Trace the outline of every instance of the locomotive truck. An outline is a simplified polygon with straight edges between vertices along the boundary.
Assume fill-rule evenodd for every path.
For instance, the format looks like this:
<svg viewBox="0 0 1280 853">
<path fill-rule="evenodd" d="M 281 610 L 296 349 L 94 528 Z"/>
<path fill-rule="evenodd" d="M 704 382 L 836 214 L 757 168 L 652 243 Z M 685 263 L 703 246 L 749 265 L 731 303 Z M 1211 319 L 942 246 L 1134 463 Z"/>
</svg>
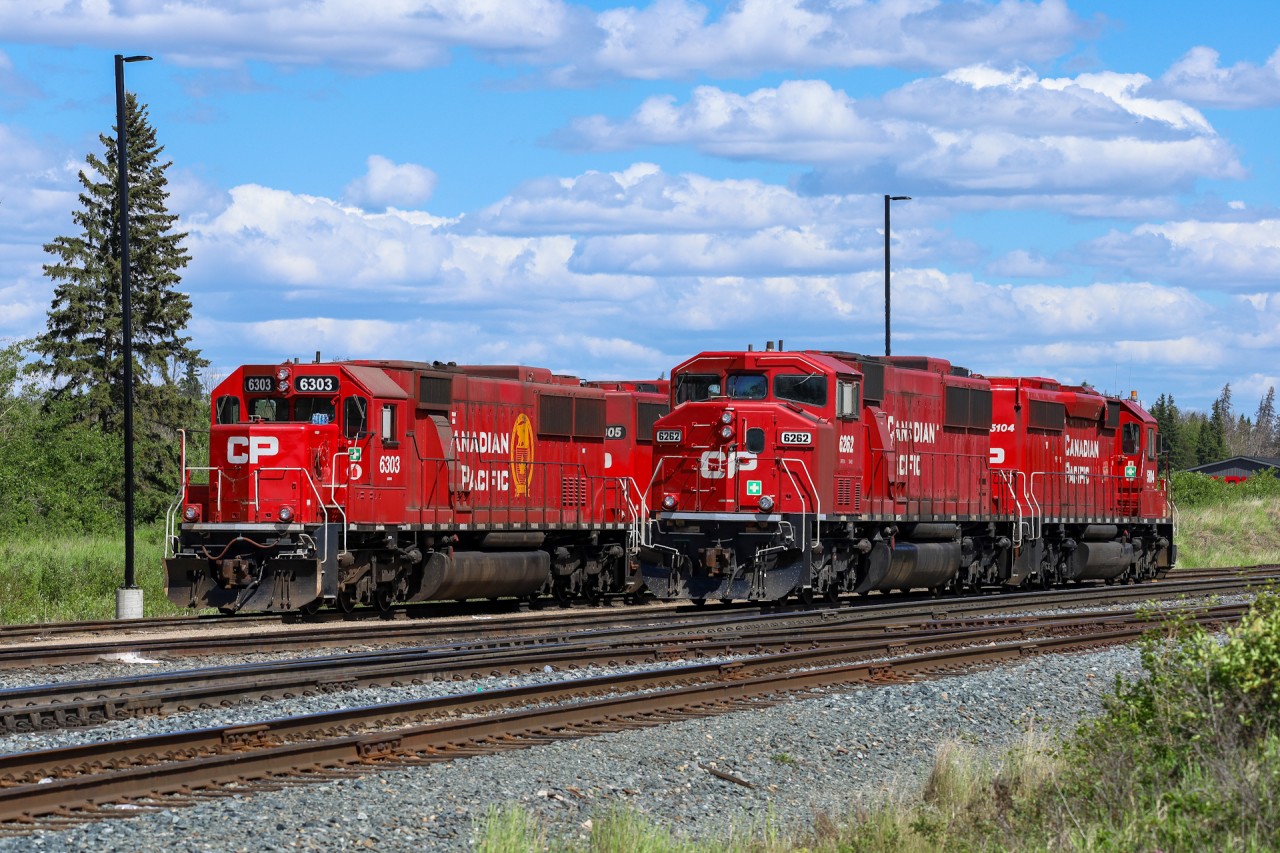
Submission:
<svg viewBox="0 0 1280 853">
<path fill-rule="evenodd" d="M 179 606 L 258 611 L 310 611 L 327 604 L 348 611 L 362 603 L 387 611 L 394 602 L 552 595 L 561 601 L 637 592 L 641 581 L 627 547 L 645 512 L 637 472 L 647 479 L 652 463 L 652 425 L 667 409 L 667 383 L 587 383 L 543 368 L 361 360 L 322 363 L 240 366 L 214 389 L 207 466 L 189 465 L 183 436 L 181 495 L 170 511 L 165 564 L 168 597 Z"/>
<path fill-rule="evenodd" d="M 655 424 L 655 469 L 645 492 L 652 519 L 641 535 L 640 558 L 645 584 L 660 599 L 780 600 L 793 594 L 806 601 L 855 593 L 923 588 L 958 591 L 1087 580 L 1132 581 L 1162 576 L 1174 564 L 1173 521 L 1166 480 L 1158 471 L 1156 422 L 1136 401 L 1106 397 L 1089 388 L 1066 386 L 1045 378 L 983 378 L 940 358 L 873 357 L 835 351 L 781 351 L 768 346 L 765 351 L 703 352 L 680 364 L 672 373 L 672 411 Z"/>
</svg>

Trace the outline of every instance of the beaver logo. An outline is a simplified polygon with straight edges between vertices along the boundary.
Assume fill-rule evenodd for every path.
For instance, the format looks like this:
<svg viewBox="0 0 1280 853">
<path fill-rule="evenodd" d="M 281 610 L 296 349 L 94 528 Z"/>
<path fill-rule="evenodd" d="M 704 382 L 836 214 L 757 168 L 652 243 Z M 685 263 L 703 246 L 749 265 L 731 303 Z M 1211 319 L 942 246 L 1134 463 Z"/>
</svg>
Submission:
<svg viewBox="0 0 1280 853">
<path fill-rule="evenodd" d="M 534 459 L 534 446 L 532 425 L 526 414 L 520 414 L 513 425 L 510 438 L 512 479 L 516 485 L 516 496 L 528 496 L 529 487 Z"/>
</svg>

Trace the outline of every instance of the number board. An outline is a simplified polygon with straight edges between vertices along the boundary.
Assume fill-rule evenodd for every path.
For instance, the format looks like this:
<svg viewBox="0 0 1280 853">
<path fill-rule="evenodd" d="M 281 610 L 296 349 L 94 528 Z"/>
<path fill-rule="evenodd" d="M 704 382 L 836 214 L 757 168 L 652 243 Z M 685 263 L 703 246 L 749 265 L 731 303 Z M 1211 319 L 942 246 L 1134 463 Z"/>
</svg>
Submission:
<svg viewBox="0 0 1280 853">
<path fill-rule="evenodd" d="M 656 431 L 656 440 L 661 443 L 677 443 L 681 441 L 681 430 L 677 429 L 662 429 Z"/>
<path fill-rule="evenodd" d="M 605 438 L 609 440 L 623 440 L 626 436 L 626 427 L 623 425 L 607 425 L 605 431 Z"/>
<path fill-rule="evenodd" d="M 295 390 L 300 393 L 337 393 L 339 386 L 338 377 L 333 375 L 305 375 L 295 378 Z"/>
<path fill-rule="evenodd" d="M 780 436 L 780 442 L 784 445 L 808 445 L 812 443 L 812 433 L 799 431 L 783 431 Z"/>
<path fill-rule="evenodd" d="M 244 391 L 251 394 L 262 393 L 271 393 L 275 387 L 275 381 L 273 377 L 269 376 L 244 376 Z"/>
</svg>

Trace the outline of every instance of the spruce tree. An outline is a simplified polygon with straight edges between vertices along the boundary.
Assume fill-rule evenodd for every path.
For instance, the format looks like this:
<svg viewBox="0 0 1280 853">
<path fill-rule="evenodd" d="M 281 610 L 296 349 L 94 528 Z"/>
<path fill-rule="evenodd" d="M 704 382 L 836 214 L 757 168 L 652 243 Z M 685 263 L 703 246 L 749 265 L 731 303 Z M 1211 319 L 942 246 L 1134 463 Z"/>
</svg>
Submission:
<svg viewBox="0 0 1280 853">
<path fill-rule="evenodd" d="M 134 408 L 139 516 L 153 515 L 177 489 L 177 428 L 194 426 L 197 409 L 181 392 L 182 371 L 208 365 L 184 333 L 191 317 L 191 301 L 177 289 L 190 256 L 181 244 L 186 234 L 176 230 L 177 215 L 169 213 L 166 171 L 172 162 L 160 160 L 163 151 L 144 106 L 127 93 L 125 105 L 128 150 L 131 312 L 134 365 Z M 56 285 L 45 333 L 36 339 L 33 348 L 44 360 L 35 370 L 51 381 L 54 401 L 70 403 L 77 417 L 112 435 L 122 431 L 124 402 L 117 143 L 113 136 L 99 135 L 105 154 L 86 156 L 89 169 L 80 171 L 80 208 L 72 213 L 78 235 L 57 237 L 43 248 L 56 260 L 44 266 L 44 272 Z"/>
<path fill-rule="evenodd" d="M 1276 451 L 1276 423 L 1275 388 L 1271 385 L 1260 403 L 1254 421 L 1254 441 L 1251 449 L 1254 454 L 1262 456 L 1274 456 Z"/>
</svg>

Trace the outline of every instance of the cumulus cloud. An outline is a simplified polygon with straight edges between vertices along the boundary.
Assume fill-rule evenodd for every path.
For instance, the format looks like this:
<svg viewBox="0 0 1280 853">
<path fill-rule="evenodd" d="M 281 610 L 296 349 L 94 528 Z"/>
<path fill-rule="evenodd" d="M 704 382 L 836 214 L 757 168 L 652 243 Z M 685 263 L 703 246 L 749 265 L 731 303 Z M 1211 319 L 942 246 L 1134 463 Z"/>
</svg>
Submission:
<svg viewBox="0 0 1280 853">
<path fill-rule="evenodd" d="M 368 169 L 365 175 L 347 185 L 343 193 L 343 200 L 368 210 L 383 209 L 394 207 L 416 207 L 426 202 L 434 191 L 437 177 L 433 171 L 425 167 L 411 163 L 397 164 L 379 155 L 371 155 L 367 160 Z"/>
<path fill-rule="evenodd" d="M 810 188 L 830 191 L 853 176 L 891 175 L 897 184 L 940 192 L 1122 195 L 1188 188 L 1198 178 L 1239 178 L 1244 172 L 1233 150 L 1197 111 L 1179 102 L 1146 97 L 1141 92 L 1150 81 L 1142 75 L 1083 74 L 1073 78 L 1040 78 L 1027 68 L 1004 71 L 984 65 L 960 69 L 942 77 L 913 82 L 876 100 L 857 101 L 821 80 L 791 81 L 744 95 L 709 86 L 697 87 L 684 105 L 669 96 L 650 97 L 629 117 L 618 122 L 599 115 L 577 119 L 558 138 L 562 144 L 606 151 L 648 145 L 691 145 L 710 155 L 810 164 L 818 168 Z"/>
<path fill-rule="evenodd" d="M 1052 278 L 1065 275 L 1067 271 L 1065 267 L 1048 261 L 1041 255 L 1023 250 L 1014 250 L 986 265 L 988 274 L 999 277 L 1022 278 Z"/>
<path fill-rule="evenodd" d="M 1265 108 L 1280 105 L 1280 49 L 1276 50 L 1262 66 L 1242 61 L 1230 67 L 1221 67 L 1219 52 L 1208 47 L 1194 47 L 1173 64 L 1160 80 L 1161 86 L 1175 97 L 1194 103 L 1223 108 Z"/>
<path fill-rule="evenodd" d="M 500 0 L 408 0 L 398 3 L 367 3 L 356 0 L 283 0 L 273 3 L 206 3 L 195 0 L 134 0 L 128 3 L 69 3 L 64 0 L 35 0 L 0 5 L 0 28 L 11 41 L 113 47 L 146 31 L 151 43 L 167 45 L 166 59 L 196 66 L 223 67 L 254 61 L 285 65 L 332 64 L 371 68 L 410 69 L 442 64 L 458 46 L 515 58 L 547 68 L 551 79 L 574 81 L 607 74 L 646 79 L 702 73 L 737 76 L 769 69 L 888 66 L 945 68 L 986 59 L 1040 62 L 1056 57 L 1088 31 L 1063 0 L 884 0 L 854 3 L 826 0 L 737 0 L 715 15 L 708 6 L 686 0 L 656 0 L 648 5 L 594 10 L 586 4 L 544 0 L 513 3 Z"/>
<path fill-rule="evenodd" d="M 878 209 L 864 198 L 841 196 L 803 196 L 790 188 L 758 180 L 714 179 L 694 173 L 672 174 L 651 163 L 638 163 L 617 172 L 590 171 L 574 177 L 550 178 L 528 182 L 473 217 L 471 225 L 490 233 L 654 233 L 714 231 L 740 233 L 797 223 L 838 222 L 841 227 L 874 225 L 879 219 Z"/>
<path fill-rule="evenodd" d="M 208 3 L 197 0 L 134 0 L 128 3 L 69 3 L 64 0 L 35 0 L 0 5 L 0 28 L 11 42 L 33 41 L 48 44 L 118 46 L 147 33 L 149 43 L 166 46 L 165 59 L 194 66 L 227 67 L 252 60 L 284 65 L 330 64 L 387 69 L 413 69 L 445 63 L 451 48 L 467 47 L 496 52 L 539 52 L 553 48 L 578 29 L 573 19 L 583 15 L 558 0 L 531 0 L 514 4 L 500 0 L 406 0 L 400 3 L 369 3 L 358 0 L 282 0 L 270 3 Z"/>
<path fill-rule="evenodd" d="M 888 66 L 945 68 L 986 59 L 1040 61 L 1059 55 L 1087 30 L 1062 0 L 942 3 L 938 0 L 893 0 L 847 3 L 836 0 L 737 0 L 714 20 L 707 6 L 687 0 L 658 0 L 643 8 L 627 7 L 603 11 L 595 21 L 604 34 L 600 48 L 583 64 L 632 77 L 658 79 L 700 71 L 721 75 L 753 75 L 761 69 Z"/>
<path fill-rule="evenodd" d="M 1213 221 L 1191 220 L 1144 224 L 1127 232 L 1114 231 L 1087 244 L 1082 258 L 1088 261 L 1122 270 L 1160 276 L 1167 280 L 1194 286 L 1230 290 L 1249 290 L 1263 283 L 1280 287 L 1280 219 L 1269 218 L 1253 221 Z"/>
</svg>

